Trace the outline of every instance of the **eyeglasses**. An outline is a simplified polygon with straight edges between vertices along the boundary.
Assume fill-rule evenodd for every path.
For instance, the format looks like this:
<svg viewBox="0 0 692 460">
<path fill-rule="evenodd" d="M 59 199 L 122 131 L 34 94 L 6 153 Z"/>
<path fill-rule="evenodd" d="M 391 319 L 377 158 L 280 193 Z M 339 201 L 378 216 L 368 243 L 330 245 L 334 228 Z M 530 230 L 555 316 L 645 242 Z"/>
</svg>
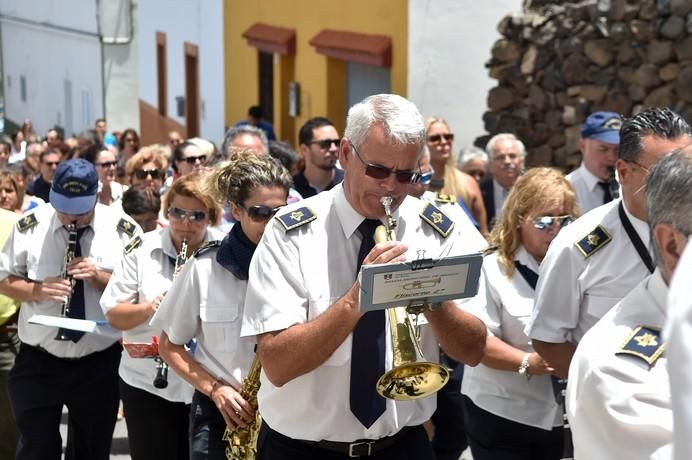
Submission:
<svg viewBox="0 0 692 460">
<path fill-rule="evenodd" d="M 428 136 L 428 142 L 434 143 L 438 143 L 442 141 L 443 138 L 448 143 L 453 141 L 454 139 L 454 134 L 452 133 L 447 133 L 445 134 L 436 134 Z"/>
<path fill-rule="evenodd" d="M 156 169 L 138 169 L 134 171 L 134 173 L 135 177 L 139 179 L 146 179 L 148 175 L 149 176 L 153 179 L 159 179 L 162 177 L 162 173 L 160 170 Z"/>
<path fill-rule="evenodd" d="M 238 205 L 247 212 L 248 216 L 253 220 L 258 222 L 267 220 L 274 216 L 285 204 L 275 208 L 271 208 L 267 206 L 263 205 L 256 205 L 248 207 L 247 208 L 241 205 Z"/>
<path fill-rule="evenodd" d="M 545 230 L 553 226 L 556 222 L 559 223 L 559 227 L 562 228 L 570 223 L 575 220 L 572 215 L 564 215 L 562 216 L 540 216 L 535 218 L 532 222 L 534 227 L 539 230 Z"/>
<path fill-rule="evenodd" d="M 325 139 L 317 141 L 312 141 L 308 144 L 315 145 L 319 145 L 320 148 L 325 150 L 330 148 L 333 143 L 338 149 L 340 142 L 340 138 L 335 138 L 337 139 Z"/>
<path fill-rule="evenodd" d="M 634 165 L 638 167 L 642 170 L 648 175 L 650 171 L 649 168 L 646 167 L 634 160 L 625 160 L 625 161 Z"/>
<path fill-rule="evenodd" d="M 51 161 L 47 161 L 42 164 L 44 164 L 49 167 L 58 166 L 60 162 L 61 161 L 57 161 L 49 162 Z"/>
<path fill-rule="evenodd" d="M 198 161 L 201 163 L 205 163 L 207 156 L 205 155 L 201 155 L 197 156 L 192 156 L 184 158 L 183 158 L 179 161 L 184 161 L 188 163 L 190 165 L 195 165 Z"/>
<path fill-rule="evenodd" d="M 395 175 L 397 181 L 402 184 L 412 184 L 417 182 L 419 175 L 412 170 L 397 170 L 380 165 L 366 163 L 361 157 L 357 149 L 353 143 L 350 143 L 357 157 L 365 167 L 365 175 L 374 179 L 383 180 L 388 178 L 391 174 Z"/>
<path fill-rule="evenodd" d="M 106 162 L 96 163 L 96 165 L 105 168 L 103 169 L 107 168 L 116 167 L 118 163 L 117 161 L 108 161 L 110 162 Z"/>
<path fill-rule="evenodd" d="M 429 172 L 425 173 L 421 173 L 419 174 L 417 184 L 427 185 L 431 183 L 434 172 L 435 171 L 431 169 Z"/>
<path fill-rule="evenodd" d="M 206 212 L 202 211 L 189 211 L 176 207 L 169 207 L 168 210 L 169 217 L 178 220 L 183 220 L 186 216 L 190 222 L 199 222 L 204 220 L 207 216 Z"/>
</svg>

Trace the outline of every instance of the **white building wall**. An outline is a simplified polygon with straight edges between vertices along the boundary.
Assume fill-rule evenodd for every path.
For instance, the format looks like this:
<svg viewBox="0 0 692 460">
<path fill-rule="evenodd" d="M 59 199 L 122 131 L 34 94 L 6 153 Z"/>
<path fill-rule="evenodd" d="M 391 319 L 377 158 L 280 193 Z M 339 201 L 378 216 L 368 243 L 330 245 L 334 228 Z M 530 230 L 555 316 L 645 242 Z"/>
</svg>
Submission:
<svg viewBox="0 0 692 460">
<path fill-rule="evenodd" d="M 408 96 L 419 108 L 425 118 L 435 115 L 445 118 L 456 136 L 454 146 L 455 154 L 463 147 L 472 145 L 475 138 L 486 133 L 483 126 L 482 116 L 487 107 L 486 102 L 488 90 L 497 84 L 490 78 L 484 65 L 490 58 L 490 53 L 493 43 L 500 37 L 496 27 L 500 20 L 508 13 L 517 13 L 521 11 L 522 0 L 409 0 L 408 87 Z"/>
<path fill-rule="evenodd" d="M 6 14 L 6 0 L 2 0 L 0 27 L 2 34 L 5 110 L 6 117 L 19 124 L 25 119 L 31 119 L 36 132 L 41 135 L 49 128 L 57 125 L 65 128 L 68 136 L 92 127 L 94 119 L 103 113 L 101 58 L 101 47 L 97 36 L 57 27 L 51 24 L 37 25 L 8 18 Z M 26 99 L 22 101 L 21 92 L 22 77 L 26 83 Z M 60 2 L 46 2 L 46 6 L 54 6 Z M 32 5 L 26 5 L 26 11 L 31 11 Z M 44 16 L 38 13 L 34 19 L 39 19 Z M 37 4 L 36 10 L 42 10 Z"/>
<path fill-rule="evenodd" d="M 146 0 L 139 3 L 138 23 L 139 27 L 139 98 L 157 108 L 156 31 L 166 33 L 167 61 L 167 84 L 168 88 L 167 103 L 169 117 L 185 125 L 185 118 L 177 115 L 176 97 L 185 95 L 184 46 L 185 42 L 197 45 L 199 50 L 199 82 L 201 106 L 200 111 L 200 136 L 218 144 L 222 142 L 224 131 L 223 0 Z"/>
</svg>

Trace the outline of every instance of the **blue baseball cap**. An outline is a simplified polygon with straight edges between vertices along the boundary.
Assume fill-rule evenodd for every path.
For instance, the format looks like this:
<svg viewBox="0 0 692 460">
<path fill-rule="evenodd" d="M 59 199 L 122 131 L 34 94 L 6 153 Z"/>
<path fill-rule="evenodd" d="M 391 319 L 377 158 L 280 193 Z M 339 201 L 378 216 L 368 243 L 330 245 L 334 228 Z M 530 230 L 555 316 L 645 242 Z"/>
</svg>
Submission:
<svg viewBox="0 0 692 460">
<path fill-rule="evenodd" d="M 95 206 L 98 189 L 98 176 L 95 167 L 89 162 L 83 159 L 77 158 L 62 162 L 58 165 L 53 178 L 49 198 L 51 204 L 59 213 L 75 215 L 87 213 Z"/>
<path fill-rule="evenodd" d="M 602 142 L 610 144 L 618 145 L 620 141 L 619 131 L 622 125 L 622 118 L 618 114 L 611 112 L 593 112 L 586 120 L 582 126 L 581 131 L 581 138 L 595 139 Z"/>
</svg>

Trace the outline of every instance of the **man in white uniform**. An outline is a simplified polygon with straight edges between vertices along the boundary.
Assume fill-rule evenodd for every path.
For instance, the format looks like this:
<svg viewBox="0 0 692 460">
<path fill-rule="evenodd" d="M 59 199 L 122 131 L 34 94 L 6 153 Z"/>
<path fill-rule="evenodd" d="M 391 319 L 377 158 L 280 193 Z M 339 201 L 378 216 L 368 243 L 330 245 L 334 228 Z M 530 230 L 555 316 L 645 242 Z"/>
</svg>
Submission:
<svg viewBox="0 0 692 460">
<path fill-rule="evenodd" d="M 391 353 L 384 311 L 361 314 L 359 302 L 360 284 L 356 276 L 361 264 L 396 262 L 424 257 L 436 258 L 475 252 L 461 235 L 478 232 L 467 219 L 454 222 L 433 204 L 406 196 L 408 183 L 416 179 L 418 158 L 426 139 L 422 116 L 412 103 L 397 95 L 375 95 L 350 108 L 345 135 L 340 144 L 340 161 L 346 175 L 341 185 L 289 207 L 268 224 L 251 264 L 243 322 L 242 335 L 257 335 L 258 351 L 263 368 L 258 399 L 264 423 L 258 446 L 258 459 L 348 458 L 355 455 L 384 459 L 433 459 L 432 450 L 421 425 L 435 410 L 435 397 L 407 401 L 386 400 L 375 393 L 375 382 L 391 365 Z M 434 310 L 425 310 L 421 334 L 422 350 L 428 360 L 438 361 L 438 342 L 451 357 L 475 366 L 483 355 L 486 331 L 481 321 L 460 308 L 456 301 L 446 301 Z M 380 198 L 391 196 L 393 215 L 397 222 L 396 241 L 375 244 L 371 236 L 385 214 Z"/>
<path fill-rule="evenodd" d="M 687 460 L 692 449 L 692 399 L 692 348 L 688 345 L 692 335 L 692 296 L 690 292 L 690 281 L 692 277 L 692 244 L 687 244 L 685 251 L 676 269 L 670 287 L 666 322 L 664 332 L 664 339 L 666 343 L 666 354 L 671 391 L 674 425 L 673 443 L 675 460 Z"/>
<path fill-rule="evenodd" d="M 644 191 L 648 170 L 667 152 L 692 142 L 690 126 L 677 114 L 666 108 L 655 108 L 643 112 L 624 121 L 620 134 L 619 157 L 616 164 L 623 195 L 621 199 L 594 209 L 563 229 L 551 244 L 544 260 L 541 264 L 532 319 L 527 329 L 535 350 L 555 369 L 558 376 L 566 378 L 571 358 L 577 345 L 583 336 L 602 316 L 654 270 L 649 244 L 650 238 L 644 205 Z"/>
<path fill-rule="evenodd" d="M 581 166 L 566 176 L 575 189 L 580 209 L 583 213 L 614 200 L 618 185 L 614 175 L 614 168 L 617 157 L 617 148 L 620 140 L 619 133 L 623 121 L 620 116 L 611 112 L 595 112 L 588 117 L 582 126 L 579 147 L 583 157 Z"/>
<path fill-rule="evenodd" d="M 646 202 L 649 223 L 655 250 L 656 271 L 639 284 L 594 326 L 579 343 L 570 368 L 567 395 L 568 414 L 572 430 L 576 459 L 670 459 L 673 435 L 673 418 L 664 343 L 661 333 L 666 317 L 667 287 L 692 231 L 692 146 L 667 155 L 652 168 L 647 181 Z"/>
</svg>

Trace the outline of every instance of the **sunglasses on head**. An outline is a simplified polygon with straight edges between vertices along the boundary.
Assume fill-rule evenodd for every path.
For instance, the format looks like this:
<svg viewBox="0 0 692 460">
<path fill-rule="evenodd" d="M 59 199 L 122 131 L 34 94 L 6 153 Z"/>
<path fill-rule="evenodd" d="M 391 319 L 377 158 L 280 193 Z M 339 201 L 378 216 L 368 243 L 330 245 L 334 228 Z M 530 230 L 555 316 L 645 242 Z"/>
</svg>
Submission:
<svg viewBox="0 0 692 460">
<path fill-rule="evenodd" d="M 322 149 L 329 149 L 333 143 L 338 149 L 338 147 L 340 143 L 340 138 L 335 138 L 337 139 L 325 139 L 317 141 L 311 141 L 310 144 L 313 145 L 318 145 Z"/>
<path fill-rule="evenodd" d="M 201 163 L 205 163 L 207 156 L 205 155 L 201 155 L 197 156 L 192 156 L 181 159 L 181 161 L 184 161 L 191 165 L 195 165 L 198 161 Z"/>
<path fill-rule="evenodd" d="M 353 143 L 350 143 L 357 157 L 365 167 L 365 175 L 374 179 L 383 180 L 389 178 L 390 175 L 394 174 L 398 182 L 402 184 L 409 184 L 416 183 L 418 180 L 419 174 L 412 170 L 398 170 L 380 165 L 373 164 L 365 162 L 361 157 L 357 149 Z"/>
<path fill-rule="evenodd" d="M 138 169 L 134 171 L 134 173 L 135 177 L 139 179 L 146 179 L 148 175 L 149 176 L 153 179 L 159 179 L 162 177 L 162 173 L 160 170 L 156 169 Z"/>
<path fill-rule="evenodd" d="M 553 226 L 556 222 L 559 223 L 559 227 L 561 228 L 565 226 L 574 221 L 574 217 L 571 215 L 566 215 L 562 216 L 540 216 L 535 218 L 532 223 L 535 228 L 541 230 L 545 230 Z"/>
<path fill-rule="evenodd" d="M 239 206 L 246 211 L 248 215 L 252 220 L 259 221 L 265 221 L 269 219 L 275 215 L 284 205 L 279 206 L 275 208 L 271 208 L 267 206 L 263 205 L 256 205 L 248 207 Z"/>
<path fill-rule="evenodd" d="M 169 207 L 168 210 L 169 217 L 177 220 L 181 220 L 187 217 L 190 222 L 196 222 L 203 221 L 207 216 L 206 212 L 202 211 L 189 211 L 176 207 Z"/>
<path fill-rule="evenodd" d="M 110 161 L 108 162 L 104 162 L 98 163 L 95 165 L 105 168 L 116 167 L 118 163 L 117 161 Z"/>
<path fill-rule="evenodd" d="M 442 141 L 443 138 L 446 142 L 452 142 L 454 139 L 454 134 L 452 133 L 447 133 L 445 134 L 436 134 L 428 136 L 428 141 L 434 143 L 438 143 Z"/>
</svg>

